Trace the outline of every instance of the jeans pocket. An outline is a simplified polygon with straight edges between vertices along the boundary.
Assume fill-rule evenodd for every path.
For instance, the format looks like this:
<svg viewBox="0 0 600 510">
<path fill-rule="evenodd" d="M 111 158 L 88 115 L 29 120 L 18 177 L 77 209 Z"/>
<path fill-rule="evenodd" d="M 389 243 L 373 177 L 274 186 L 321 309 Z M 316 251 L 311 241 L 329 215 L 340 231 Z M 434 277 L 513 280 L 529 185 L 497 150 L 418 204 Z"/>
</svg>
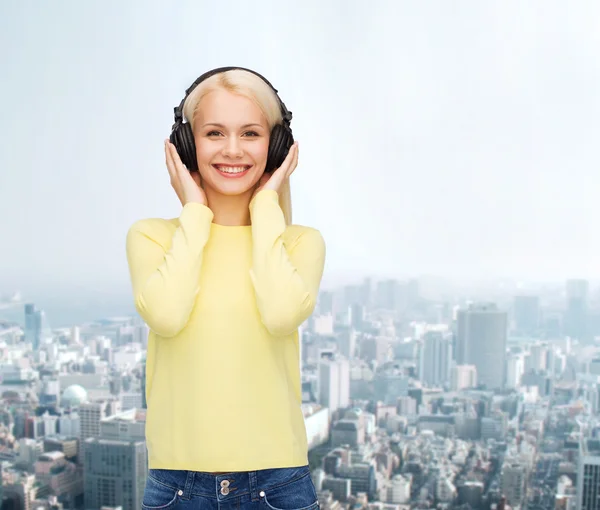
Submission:
<svg viewBox="0 0 600 510">
<path fill-rule="evenodd" d="M 142 502 L 142 509 L 147 510 L 167 510 L 173 508 L 177 503 L 179 499 L 179 490 L 166 485 L 155 479 L 151 476 L 148 476 L 146 482 Z"/>
<path fill-rule="evenodd" d="M 318 510 L 320 507 L 318 502 L 315 488 L 309 473 L 292 482 L 272 488 L 263 489 L 261 492 L 263 502 L 266 508 L 270 510 Z"/>
</svg>

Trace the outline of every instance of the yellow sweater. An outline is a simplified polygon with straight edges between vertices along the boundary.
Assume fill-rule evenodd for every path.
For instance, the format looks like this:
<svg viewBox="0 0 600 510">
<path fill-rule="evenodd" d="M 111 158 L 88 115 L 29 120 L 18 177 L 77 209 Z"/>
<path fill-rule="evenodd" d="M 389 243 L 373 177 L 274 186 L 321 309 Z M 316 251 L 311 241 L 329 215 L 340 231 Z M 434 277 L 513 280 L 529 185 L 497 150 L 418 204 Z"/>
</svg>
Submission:
<svg viewBox="0 0 600 510">
<path fill-rule="evenodd" d="M 199 203 L 186 203 L 178 219 L 146 219 L 136 222 L 127 233 L 127 255 L 136 309 L 149 327 L 146 375 L 147 418 L 146 435 L 150 468 L 202 471 L 240 471 L 307 465 L 307 438 L 301 406 L 301 392 L 298 327 L 313 313 L 324 267 L 325 245 L 319 230 L 297 225 L 286 226 L 276 191 L 262 189 L 250 204 L 251 226 L 224 226 L 213 223 L 213 212 Z"/>
</svg>

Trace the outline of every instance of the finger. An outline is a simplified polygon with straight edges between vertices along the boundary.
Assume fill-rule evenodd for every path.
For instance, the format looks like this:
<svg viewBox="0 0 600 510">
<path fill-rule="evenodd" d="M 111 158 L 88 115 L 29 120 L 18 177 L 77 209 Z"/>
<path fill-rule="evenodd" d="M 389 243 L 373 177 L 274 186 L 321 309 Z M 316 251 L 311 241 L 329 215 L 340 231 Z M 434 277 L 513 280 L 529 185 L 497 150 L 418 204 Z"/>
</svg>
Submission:
<svg viewBox="0 0 600 510">
<path fill-rule="evenodd" d="M 185 166 L 182 162 L 180 157 L 175 146 L 171 143 L 169 143 L 170 148 L 173 161 L 176 169 L 180 174 L 186 172 L 187 172 L 187 168 Z"/>
<path fill-rule="evenodd" d="M 280 174 L 282 179 L 286 176 L 294 157 L 294 149 L 295 143 L 290 148 L 283 162 L 273 173 L 271 178 L 279 178 Z"/>
<path fill-rule="evenodd" d="M 285 166 L 287 171 L 293 162 L 295 155 L 296 148 L 297 142 L 294 142 L 290 147 L 288 151 L 288 153 L 281 167 Z"/>
<path fill-rule="evenodd" d="M 297 143 L 295 142 L 290 148 L 287 156 L 284 162 L 281 167 L 282 171 L 282 179 L 288 178 L 294 170 L 297 163 Z"/>
<path fill-rule="evenodd" d="M 286 177 L 289 178 L 296 168 L 298 163 L 299 148 L 298 143 L 299 142 L 295 142 L 294 147 L 294 152 L 293 159 L 287 172 Z"/>
<path fill-rule="evenodd" d="M 176 180 L 176 169 L 175 164 L 172 157 L 171 152 L 169 145 L 169 143 L 166 139 L 165 144 L 165 160 L 168 171 L 172 181 Z"/>
</svg>

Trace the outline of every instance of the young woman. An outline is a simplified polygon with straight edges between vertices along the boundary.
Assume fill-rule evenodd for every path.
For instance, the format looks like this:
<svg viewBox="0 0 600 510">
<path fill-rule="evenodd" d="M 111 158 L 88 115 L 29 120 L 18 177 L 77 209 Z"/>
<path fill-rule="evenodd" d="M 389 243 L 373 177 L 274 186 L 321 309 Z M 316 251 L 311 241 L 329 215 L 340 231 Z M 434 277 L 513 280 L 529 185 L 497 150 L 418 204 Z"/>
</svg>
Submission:
<svg viewBox="0 0 600 510">
<path fill-rule="evenodd" d="M 150 328 L 146 370 L 148 474 L 141 507 L 148 509 L 253 509 L 310 510 L 320 508 L 308 466 L 306 429 L 302 412 L 298 328 L 314 310 L 324 266 L 325 246 L 321 234 L 313 228 L 292 224 L 289 179 L 298 162 L 298 144 L 293 142 L 289 125 L 292 116 L 268 81 L 256 72 L 240 68 L 221 68 L 205 74 L 191 86 L 178 110 L 171 140 L 165 140 L 166 163 L 172 186 L 183 206 L 177 219 L 146 219 L 136 222 L 127 234 L 127 255 L 136 308 Z"/>
</svg>

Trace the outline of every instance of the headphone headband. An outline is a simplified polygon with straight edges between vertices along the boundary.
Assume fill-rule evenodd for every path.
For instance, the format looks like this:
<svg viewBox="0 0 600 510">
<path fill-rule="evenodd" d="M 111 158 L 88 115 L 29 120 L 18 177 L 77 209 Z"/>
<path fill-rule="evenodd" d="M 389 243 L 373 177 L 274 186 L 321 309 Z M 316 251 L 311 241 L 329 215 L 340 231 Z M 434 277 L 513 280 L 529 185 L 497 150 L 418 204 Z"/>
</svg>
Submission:
<svg viewBox="0 0 600 510">
<path fill-rule="evenodd" d="M 274 92 L 279 103 L 284 125 L 289 127 L 293 116 L 291 111 L 289 111 L 279 96 L 276 88 L 263 76 L 257 72 L 247 68 L 232 66 L 225 67 L 219 67 L 206 72 L 194 81 L 190 87 L 186 90 L 185 95 L 180 104 L 174 108 L 175 124 L 179 124 L 183 122 L 183 110 L 185 102 L 191 93 L 201 82 L 214 75 L 231 70 L 241 70 L 249 72 L 261 78 Z"/>
</svg>

